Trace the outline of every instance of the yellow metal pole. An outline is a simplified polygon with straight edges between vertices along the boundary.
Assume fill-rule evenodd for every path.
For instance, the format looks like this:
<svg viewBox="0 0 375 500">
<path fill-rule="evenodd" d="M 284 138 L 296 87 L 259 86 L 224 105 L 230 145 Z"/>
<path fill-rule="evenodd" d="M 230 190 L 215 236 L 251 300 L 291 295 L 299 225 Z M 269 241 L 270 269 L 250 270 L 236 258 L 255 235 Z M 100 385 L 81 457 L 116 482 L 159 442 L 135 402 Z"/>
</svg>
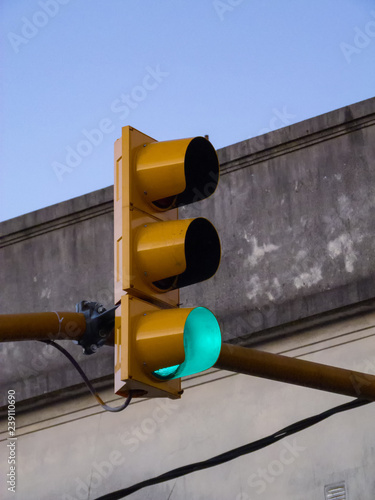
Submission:
<svg viewBox="0 0 375 500">
<path fill-rule="evenodd" d="M 61 312 L 45 312 L 41 313 L 11 314 L 0 315 L 0 342 L 10 341 L 31 340 L 43 340 L 64 339 L 77 340 L 82 337 L 86 329 L 86 321 L 83 313 Z"/>
<path fill-rule="evenodd" d="M 368 400 L 375 401 L 375 376 L 367 374 L 308 361 L 265 352 L 254 349 L 223 343 L 220 355 L 215 367 L 221 369 L 255 376 L 288 383 Z"/>
</svg>

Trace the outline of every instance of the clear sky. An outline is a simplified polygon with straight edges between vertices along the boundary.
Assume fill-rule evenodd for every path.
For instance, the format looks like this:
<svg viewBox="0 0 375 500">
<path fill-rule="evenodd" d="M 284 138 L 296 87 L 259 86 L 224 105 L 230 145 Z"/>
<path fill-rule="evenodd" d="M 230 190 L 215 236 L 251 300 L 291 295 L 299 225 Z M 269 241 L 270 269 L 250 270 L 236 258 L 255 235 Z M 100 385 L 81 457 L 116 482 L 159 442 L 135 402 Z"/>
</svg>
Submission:
<svg viewBox="0 0 375 500">
<path fill-rule="evenodd" d="M 131 125 L 158 140 L 174 139 L 208 134 L 215 147 L 220 148 L 261 134 L 374 96 L 375 82 L 375 0 L 131 0 L 0 0 L 1 66 L 0 220 L 4 220 L 108 186 L 113 184 L 113 143 L 120 135 L 122 126 Z"/>
</svg>

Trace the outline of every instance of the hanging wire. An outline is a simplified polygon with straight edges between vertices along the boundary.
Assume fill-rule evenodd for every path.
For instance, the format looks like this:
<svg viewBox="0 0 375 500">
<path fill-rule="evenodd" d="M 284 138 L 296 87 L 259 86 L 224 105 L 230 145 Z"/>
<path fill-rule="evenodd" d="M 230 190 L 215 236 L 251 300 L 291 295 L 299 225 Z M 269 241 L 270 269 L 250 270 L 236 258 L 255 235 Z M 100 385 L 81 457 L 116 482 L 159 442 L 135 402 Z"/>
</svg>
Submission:
<svg viewBox="0 0 375 500">
<path fill-rule="evenodd" d="M 39 340 L 47 345 L 51 345 L 57 349 L 65 355 L 73 365 L 81 376 L 92 395 L 96 398 L 97 402 L 102 406 L 104 410 L 112 412 L 119 412 L 123 410 L 130 404 L 132 397 L 132 392 L 130 391 L 128 396 L 123 404 L 117 407 L 111 407 L 104 403 L 104 402 L 99 395 L 82 369 L 76 361 L 67 350 L 55 342 L 51 340 Z"/>
</svg>

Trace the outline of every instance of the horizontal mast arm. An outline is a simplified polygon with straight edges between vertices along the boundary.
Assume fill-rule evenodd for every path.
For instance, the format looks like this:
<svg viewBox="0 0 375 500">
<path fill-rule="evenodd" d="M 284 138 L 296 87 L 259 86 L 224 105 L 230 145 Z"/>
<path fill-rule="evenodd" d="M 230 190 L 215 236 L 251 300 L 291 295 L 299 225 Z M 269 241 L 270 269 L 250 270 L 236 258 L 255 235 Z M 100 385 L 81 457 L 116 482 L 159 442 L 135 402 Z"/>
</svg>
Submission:
<svg viewBox="0 0 375 500">
<path fill-rule="evenodd" d="M 0 315 L 0 342 L 11 341 L 34 340 L 49 340 L 62 339 L 79 340 L 85 332 L 86 328 L 86 321 L 84 313 L 66 312 L 41 312 L 43 313 L 10 314 Z"/>
<path fill-rule="evenodd" d="M 265 352 L 254 349 L 223 343 L 219 358 L 214 367 L 221 369 L 288 383 L 368 400 L 375 401 L 375 376 L 367 374 L 317 363 L 290 357 Z"/>
</svg>

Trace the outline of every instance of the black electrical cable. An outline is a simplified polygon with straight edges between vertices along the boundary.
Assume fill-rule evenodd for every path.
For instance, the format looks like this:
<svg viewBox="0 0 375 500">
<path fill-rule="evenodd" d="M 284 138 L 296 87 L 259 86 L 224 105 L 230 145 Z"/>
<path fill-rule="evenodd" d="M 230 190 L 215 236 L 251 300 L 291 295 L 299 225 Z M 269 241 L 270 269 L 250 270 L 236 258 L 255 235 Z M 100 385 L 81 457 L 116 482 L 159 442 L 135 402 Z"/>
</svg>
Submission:
<svg viewBox="0 0 375 500">
<path fill-rule="evenodd" d="M 335 414 L 359 407 L 371 403 L 371 401 L 360 399 L 356 399 L 347 403 L 343 404 L 321 413 L 307 418 L 290 425 L 280 430 L 269 436 L 229 451 L 206 460 L 174 469 L 156 477 L 141 482 L 129 487 L 107 494 L 96 499 L 97 500 L 119 500 L 145 487 L 161 483 L 173 479 L 201 470 L 225 463 L 239 457 L 253 452 L 266 447 L 284 438 L 318 423 L 327 418 Z M 66 356 L 80 374 L 89 390 L 99 403 L 106 411 L 115 412 L 121 411 L 128 406 L 132 398 L 131 391 L 122 406 L 112 408 L 104 403 L 81 368 L 68 351 L 58 344 L 50 340 L 41 340 L 44 344 L 52 345 Z"/>
<path fill-rule="evenodd" d="M 40 342 L 53 346 L 65 355 L 73 365 L 81 376 L 92 395 L 93 395 L 101 406 L 107 411 L 114 412 L 118 412 L 123 410 L 129 405 L 132 398 L 132 394 L 130 390 L 129 395 L 123 404 L 117 407 L 111 407 L 105 404 L 85 374 L 82 369 L 76 361 L 71 355 L 68 351 L 58 344 L 53 341 L 49 340 L 41 340 Z"/>
<path fill-rule="evenodd" d="M 229 461 L 244 455 L 264 448 L 284 438 L 309 427 L 335 414 L 362 406 L 371 403 L 371 401 L 359 399 L 355 399 L 347 403 L 343 404 L 321 413 L 307 418 L 290 425 L 280 430 L 269 436 L 256 441 L 234 449 L 206 460 L 174 469 L 156 477 L 141 482 L 129 487 L 99 497 L 95 500 L 119 500 L 145 487 L 157 484 L 186 475 L 190 473 L 209 468 Z"/>
</svg>

